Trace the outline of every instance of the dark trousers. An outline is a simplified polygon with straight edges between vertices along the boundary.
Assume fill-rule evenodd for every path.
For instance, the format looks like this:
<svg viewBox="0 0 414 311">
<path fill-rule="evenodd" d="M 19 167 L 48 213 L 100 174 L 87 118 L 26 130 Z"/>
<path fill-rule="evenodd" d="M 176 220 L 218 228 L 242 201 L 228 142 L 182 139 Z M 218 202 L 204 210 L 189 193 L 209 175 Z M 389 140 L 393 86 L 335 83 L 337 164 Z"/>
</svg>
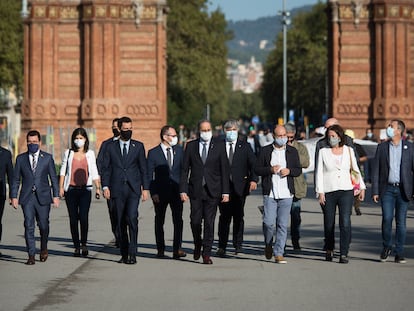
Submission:
<svg viewBox="0 0 414 311">
<path fill-rule="evenodd" d="M 338 205 L 339 215 L 340 239 L 340 254 L 346 256 L 348 255 L 350 241 L 351 239 L 351 218 L 350 218 L 353 202 L 353 190 L 344 191 L 340 190 L 331 192 L 325 194 L 326 203 L 324 207 L 324 221 L 325 243 L 326 250 L 334 250 L 335 238 L 335 222 L 336 208 Z"/>
<path fill-rule="evenodd" d="M 220 198 L 214 198 L 210 196 L 206 188 L 203 186 L 203 192 L 201 197 L 195 198 L 190 199 L 191 209 L 190 215 L 191 227 L 195 245 L 203 245 L 203 256 L 211 256 L 212 246 L 214 239 L 214 226 L 217 209 L 217 207 L 220 201 Z M 204 230 L 202 227 L 203 218 L 204 220 Z M 203 230 L 203 239 L 201 236 Z"/>
<path fill-rule="evenodd" d="M 46 205 L 41 205 L 38 201 L 36 197 L 35 193 L 33 193 L 31 198 L 26 204 L 22 206 L 24 216 L 25 238 L 26 245 L 27 251 L 29 256 L 34 256 L 36 252 L 35 241 L 34 232 L 35 234 L 35 219 L 36 219 L 40 232 L 41 250 L 47 250 L 47 245 L 49 233 L 49 222 L 50 204 Z"/>
<path fill-rule="evenodd" d="M 91 191 L 87 190 L 86 188 L 82 189 L 70 189 L 65 193 L 65 198 L 69 216 L 70 224 L 70 229 L 73 243 L 75 248 L 80 248 L 80 244 L 86 245 L 87 241 L 89 223 L 88 221 L 89 213 L 91 202 Z M 79 238 L 79 223 L 80 225 L 80 233 L 81 233 Z"/>
<path fill-rule="evenodd" d="M 4 211 L 5 203 L 5 198 L 1 197 L 0 198 L 0 242 L 2 238 L 2 219 Z"/>
<path fill-rule="evenodd" d="M 297 242 L 299 241 L 300 237 L 301 214 L 301 199 L 293 198 L 293 200 L 290 214 L 291 218 L 291 231 L 290 229 L 291 236 L 291 240 Z"/>
<path fill-rule="evenodd" d="M 111 225 L 111 229 L 114 235 L 115 239 L 115 243 L 117 244 L 119 243 L 119 239 L 117 231 L 117 224 L 116 213 L 115 204 L 113 203 L 113 199 L 109 199 L 108 201 L 107 199 L 107 204 L 110 221 Z"/>
<path fill-rule="evenodd" d="M 164 196 L 160 196 L 160 203 L 154 203 L 155 215 L 155 233 L 157 248 L 160 251 L 164 251 L 165 247 L 164 230 L 165 216 L 168 204 L 170 205 L 172 215 L 172 219 L 174 228 L 173 239 L 173 252 L 177 252 L 181 247 L 182 242 L 183 226 L 183 221 L 182 217 L 183 209 L 183 205 L 177 188 L 176 191 L 171 191 L 168 195 Z"/>
<path fill-rule="evenodd" d="M 220 203 L 219 207 L 220 213 L 218 227 L 219 244 L 219 248 L 226 249 L 228 241 L 231 221 L 233 218 L 233 238 L 232 242 L 235 249 L 242 247 L 243 240 L 244 226 L 244 209 L 245 201 L 246 197 L 237 195 L 232 189 L 230 196 L 230 201 L 226 203 Z"/>
<path fill-rule="evenodd" d="M 119 238 L 120 248 L 121 254 L 124 258 L 129 255 L 132 256 L 136 256 L 137 249 L 138 231 L 138 209 L 140 196 L 136 194 L 128 184 L 124 184 L 122 191 L 112 200 L 115 205 L 117 222 L 117 230 Z"/>
</svg>

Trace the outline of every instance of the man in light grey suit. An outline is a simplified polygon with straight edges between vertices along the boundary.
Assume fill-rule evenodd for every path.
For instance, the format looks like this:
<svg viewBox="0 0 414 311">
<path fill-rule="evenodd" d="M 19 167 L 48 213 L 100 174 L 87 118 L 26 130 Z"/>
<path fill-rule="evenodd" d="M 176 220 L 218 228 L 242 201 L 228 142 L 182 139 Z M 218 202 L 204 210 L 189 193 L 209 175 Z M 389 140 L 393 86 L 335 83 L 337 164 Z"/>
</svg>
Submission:
<svg viewBox="0 0 414 311">
<path fill-rule="evenodd" d="M 49 221 L 50 205 L 53 203 L 56 208 L 59 204 L 59 187 L 55 165 L 52 155 L 40 150 L 41 142 L 41 137 L 39 131 L 33 130 L 26 135 L 28 151 L 17 156 L 11 192 L 11 197 L 12 205 L 16 210 L 19 203 L 22 207 L 24 217 L 25 237 L 27 250 L 29 256 L 26 265 L 35 265 L 35 253 L 36 251 L 34 233 L 35 229 L 35 217 L 40 231 L 41 242 L 40 261 L 45 262 L 48 257 L 47 245 L 49 233 Z M 20 182 L 21 184 L 19 199 L 17 199 L 20 186 Z"/>
<path fill-rule="evenodd" d="M 380 258 L 380 262 L 386 262 L 392 250 L 392 223 L 395 214 L 396 229 L 395 238 L 395 263 L 405 263 L 404 252 L 404 247 L 406 236 L 406 221 L 408 205 L 413 196 L 414 160 L 414 147 L 412 143 L 402 139 L 405 129 L 405 125 L 403 121 L 399 120 L 392 120 L 386 130 L 389 140 L 378 145 L 372 168 L 372 195 L 375 202 L 381 202 L 382 214 L 382 231 L 383 249 Z"/>
</svg>

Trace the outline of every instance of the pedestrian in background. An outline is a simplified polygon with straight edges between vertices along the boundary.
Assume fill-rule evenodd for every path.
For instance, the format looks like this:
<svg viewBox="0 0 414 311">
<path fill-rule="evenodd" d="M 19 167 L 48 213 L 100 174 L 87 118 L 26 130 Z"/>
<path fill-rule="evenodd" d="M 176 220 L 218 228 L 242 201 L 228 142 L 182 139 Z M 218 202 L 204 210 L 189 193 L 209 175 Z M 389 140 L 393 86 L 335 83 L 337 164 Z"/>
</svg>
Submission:
<svg viewBox="0 0 414 311">
<path fill-rule="evenodd" d="M 65 151 L 60 171 L 59 186 L 59 193 L 60 197 L 65 197 L 69 217 L 71 234 L 74 247 L 74 256 L 78 257 L 82 254 L 83 257 L 88 256 L 87 240 L 89 224 L 89 213 L 92 197 L 93 183 L 95 184 L 96 190 L 96 197 L 99 198 L 101 193 L 100 178 L 96 163 L 95 152 L 89 149 L 89 141 L 87 133 L 84 128 L 77 128 L 72 132 L 71 141 L 71 147 Z M 80 226 L 80 237 L 79 234 L 79 224 Z"/>
<path fill-rule="evenodd" d="M 301 217 L 301 199 L 306 197 L 307 191 L 307 183 L 305 179 L 304 175 L 301 170 L 300 175 L 294 178 L 294 187 L 295 191 L 291 208 L 290 217 L 291 215 L 291 227 L 290 229 L 292 246 L 295 251 L 302 250 L 299 242 L 300 238 L 300 228 L 302 220 Z M 296 129 L 294 125 L 288 123 L 285 126 L 287 134 L 288 144 L 289 145 L 295 148 L 298 152 L 300 164 L 301 169 L 307 168 L 309 166 L 310 162 L 309 154 L 306 147 L 300 143 L 296 139 Z"/>
<path fill-rule="evenodd" d="M 356 157 L 353 148 L 346 146 L 346 137 L 341 126 L 335 124 L 327 128 L 327 135 L 329 146 L 319 150 L 317 169 L 315 173 L 315 190 L 318 195 L 319 201 L 324 213 L 324 229 L 326 253 L 325 256 L 326 261 L 332 261 L 335 241 L 335 223 L 336 207 L 338 207 L 339 213 L 340 241 L 340 262 L 345 264 L 349 262 L 348 254 L 351 237 L 351 221 L 350 217 L 354 198 L 354 192 L 351 180 L 351 169 L 358 172 L 361 191 L 359 195 L 360 200 L 363 201 L 365 194 L 365 186 L 358 166 Z"/>
<path fill-rule="evenodd" d="M 48 257 L 49 218 L 51 203 L 56 209 L 59 205 L 59 185 L 56 173 L 55 163 L 52 155 L 41 150 L 41 138 L 40 133 L 36 130 L 32 130 L 27 133 L 26 139 L 28 151 L 17 155 L 13 176 L 11 195 L 12 206 L 16 209 L 20 203 L 24 216 L 25 238 L 28 255 L 28 259 L 25 265 L 34 265 L 36 249 L 35 240 L 35 220 L 36 218 L 40 233 L 40 261 L 45 262 Z M 18 199 L 19 188 L 20 194 Z"/>
<path fill-rule="evenodd" d="M 97 158 L 97 166 L 99 175 L 102 176 L 102 174 L 105 169 L 103 166 L 104 164 L 104 158 L 108 145 L 114 141 L 116 141 L 119 139 L 120 133 L 118 126 L 118 122 L 119 118 L 112 119 L 112 129 L 113 137 L 107 139 L 107 140 L 103 141 L 100 147 Z M 113 203 L 111 199 L 106 199 L 108 210 L 111 225 L 111 229 L 113 233 L 114 237 L 114 243 L 116 247 L 119 247 L 119 238 L 117 232 L 117 228 L 116 211 Z"/>
</svg>

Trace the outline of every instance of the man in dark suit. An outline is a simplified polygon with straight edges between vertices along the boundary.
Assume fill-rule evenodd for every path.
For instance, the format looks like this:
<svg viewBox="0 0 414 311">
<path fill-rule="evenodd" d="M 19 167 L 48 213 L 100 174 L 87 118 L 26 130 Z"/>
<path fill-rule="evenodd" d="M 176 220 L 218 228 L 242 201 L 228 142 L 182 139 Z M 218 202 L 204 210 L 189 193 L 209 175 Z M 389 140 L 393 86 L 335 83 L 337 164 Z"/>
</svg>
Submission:
<svg viewBox="0 0 414 311">
<path fill-rule="evenodd" d="M 118 122 L 119 118 L 112 119 L 112 127 L 113 137 L 109 138 L 102 142 L 97 158 L 97 166 L 99 175 L 102 176 L 103 172 L 106 169 L 103 167 L 104 163 L 104 157 L 107 148 L 110 143 L 119 139 L 120 132 L 118 126 Z M 107 205 L 110 219 L 111 227 L 113 233 L 115 238 L 115 246 L 119 247 L 119 239 L 117 233 L 116 227 L 117 223 L 116 218 L 116 211 L 113 204 L 111 199 L 107 199 Z"/>
<path fill-rule="evenodd" d="M 203 245 L 203 264 L 212 264 L 211 256 L 212 246 L 214 238 L 214 225 L 217 207 L 220 202 L 228 202 L 230 190 L 229 187 L 229 166 L 224 143 L 213 140 L 211 123 L 207 120 L 201 120 L 198 125 L 199 139 L 188 142 L 185 151 L 180 186 L 181 197 L 182 201 L 186 201 L 190 198 L 191 211 L 190 218 L 195 247 L 194 252 L 194 260 L 198 260 L 201 255 L 201 248 Z M 204 230 L 203 239 L 201 238 L 203 218 L 204 220 Z"/>
<path fill-rule="evenodd" d="M 164 226 L 166 210 L 169 203 L 171 209 L 174 228 L 173 251 L 173 258 L 178 259 L 187 255 L 181 248 L 183 229 L 183 221 L 182 217 L 183 209 L 183 203 L 180 197 L 179 186 L 182 167 L 183 155 L 183 151 L 182 147 L 177 145 L 178 139 L 175 129 L 169 125 L 162 127 L 160 134 L 161 143 L 153 149 L 149 150 L 147 163 L 148 167 L 149 180 L 151 180 L 150 189 L 151 197 L 154 203 L 155 215 L 155 233 L 157 248 L 157 257 L 162 259 L 165 255 L 165 251 Z"/>
<path fill-rule="evenodd" d="M 228 241 L 231 221 L 233 217 L 233 245 L 236 254 L 241 253 L 243 240 L 244 226 L 244 208 L 246 197 L 251 191 L 256 190 L 257 186 L 258 178 L 254 170 L 256 158 L 248 143 L 238 138 L 239 126 L 237 120 L 228 120 L 223 127 L 225 135 L 225 152 L 229 162 L 230 170 L 230 200 L 226 203 L 220 203 L 219 207 L 220 213 L 218 228 L 219 243 L 217 252 L 217 256 L 224 257 L 226 253 L 226 249 Z"/>
<path fill-rule="evenodd" d="M 405 263 L 404 252 L 404 246 L 406 238 L 406 220 L 409 201 L 412 200 L 413 192 L 414 164 L 414 149 L 413 144 L 402 139 L 405 129 L 405 125 L 403 121 L 399 120 L 392 120 L 387 129 L 387 135 L 389 140 L 378 145 L 373 164 L 372 179 L 372 190 L 373 200 L 377 202 L 381 201 L 382 215 L 382 231 L 383 249 L 380 258 L 381 262 L 386 262 L 392 250 L 392 223 L 395 214 L 396 229 L 395 238 L 395 262 L 400 263 Z"/>
<path fill-rule="evenodd" d="M 26 137 L 27 141 L 28 151 L 17 156 L 15 167 L 11 192 L 12 205 L 16 210 L 19 203 L 22 207 L 24 216 L 25 237 L 27 250 L 29 256 L 26 265 L 35 265 L 35 254 L 36 250 L 34 234 L 35 230 L 35 218 L 37 221 L 40 233 L 41 242 L 40 261 L 45 262 L 48 257 L 48 252 L 47 245 L 49 233 L 49 221 L 50 205 L 53 204 L 57 208 L 59 204 L 59 187 L 55 165 L 52 155 L 40 150 L 41 142 L 41 137 L 39 131 L 33 130 L 28 132 Z M 21 181 L 21 186 L 19 200 L 17 198 Z"/>
<path fill-rule="evenodd" d="M 118 127 L 120 130 L 120 139 L 109 144 L 104 157 L 104 170 L 102 176 L 102 183 L 105 199 L 112 199 L 116 209 L 117 227 L 120 245 L 121 256 L 120 263 L 135 264 L 136 260 L 138 228 L 138 211 L 139 201 L 142 193 L 142 200 L 146 201 L 148 197 L 149 184 L 144 146 L 141 142 L 131 139 L 132 133 L 132 120 L 128 117 L 121 117 L 118 122 Z"/>
<path fill-rule="evenodd" d="M 0 147 L 0 242 L 2 237 L 2 219 L 5 205 L 6 197 L 6 181 L 9 186 L 9 200 L 11 197 L 11 186 L 13 178 L 13 170 L 11 152 L 3 147 Z M 0 257 L 2 254 L 0 251 Z M 6 174 L 7 176 L 7 182 L 6 179 Z"/>
</svg>

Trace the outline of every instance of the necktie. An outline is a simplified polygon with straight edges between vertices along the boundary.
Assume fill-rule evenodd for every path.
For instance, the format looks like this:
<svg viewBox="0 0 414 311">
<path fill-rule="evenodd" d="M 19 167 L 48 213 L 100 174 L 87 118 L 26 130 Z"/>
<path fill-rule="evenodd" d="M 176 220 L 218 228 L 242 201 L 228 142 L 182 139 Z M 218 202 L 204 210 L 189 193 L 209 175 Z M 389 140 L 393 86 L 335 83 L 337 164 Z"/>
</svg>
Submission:
<svg viewBox="0 0 414 311">
<path fill-rule="evenodd" d="M 233 143 L 231 143 L 230 142 L 229 147 L 230 145 L 228 159 L 229 159 L 229 163 L 231 166 L 232 162 L 234 153 L 233 147 Z"/>
<path fill-rule="evenodd" d="M 33 154 L 32 155 L 32 172 L 35 173 L 37 165 L 37 158 L 35 153 Z"/>
<path fill-rule="evenodd" d="M 202 152 L 202 156 L 201 156 L 203 164 L 205 164 L 207 157 L 207 143 L 204 142 L 203 145 Z"/>
<path fill-rule="evenodd" d="M 127 144 L 125 142 L 123 145 L 123 150 L 122 154 L 124 161 L 126 159 L 127 155 L 127 146 L 126 148 Z"/>
<path fill-rule="evenodd" d="M 172 161 L 172 159 L 171 148 L 167 148 L 166 151 L 167 149 L 167 159 L 170 170 L 171 169 L 173 164 Z"/>
</svg>

